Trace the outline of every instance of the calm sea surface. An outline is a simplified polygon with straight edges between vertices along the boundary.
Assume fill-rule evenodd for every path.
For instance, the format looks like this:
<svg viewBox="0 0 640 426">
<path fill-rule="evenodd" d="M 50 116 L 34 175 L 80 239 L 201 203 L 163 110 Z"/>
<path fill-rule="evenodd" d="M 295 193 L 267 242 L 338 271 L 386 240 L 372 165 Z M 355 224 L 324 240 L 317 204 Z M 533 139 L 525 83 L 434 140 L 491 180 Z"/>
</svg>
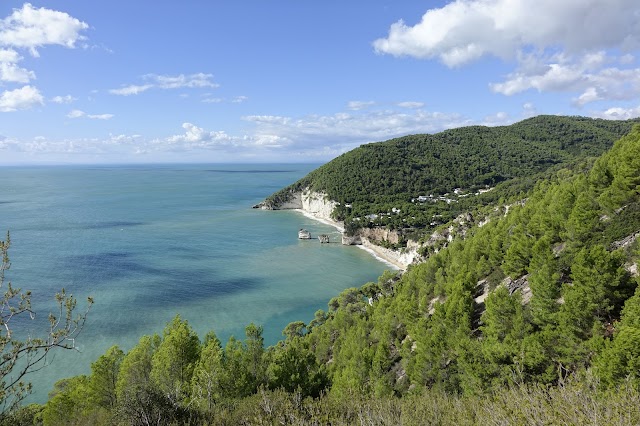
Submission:
<svg viewBox="0 0 640 426">
<path fill-rule="evenodd" d="M 79 308 L 84 308 L 87 295 L 96 299 L 86 326 L 76 343 L 80 351 L 57 351 L 46 368 L 29 376 L 36 390 L 28 401 L 44 402 L 54 383 L 61 378 L 90 372 L 90 363 L 116 343 L 125 351 L 133 347 L 142 335 L 162 332 L 165 325 L 177 314 L 188 320 L 201 337 L 213 329 L 224 342 L 231 334 L 244 339 L 244 327 L 251 322 L 264 326 L 266 344 L 273 344 L 280 339 L 283 326 L 294 320 L 310 321 L 316 309 L 325 309 L 329 299 L 347 288 L 375 280 L 388 267 L 362 250 L 337 244 L 321 245 L 317 240 L 303 241 L 297 239 L 297 229 L 305 227 L 313 233 L 335 233 L 334 229 L 291 211 L 264 211 L 250 208 L 273 192 L 299 179 L 316 167 L 309 165 L 165 165 L 161 166 L 10 167 L 0 168 L 0 233 L 11 232 L 11 268 L 5 276 L 13 285 L 33 292 L 33 306 L 38 314 L 36 320 L 16 322 L 14 326 L 40 336 L 45 329 L 54 294 L 63 287 L 79 299 Z M 339 241 L 338 234 L 331 234 L 332 241 Z"/>
</svg>

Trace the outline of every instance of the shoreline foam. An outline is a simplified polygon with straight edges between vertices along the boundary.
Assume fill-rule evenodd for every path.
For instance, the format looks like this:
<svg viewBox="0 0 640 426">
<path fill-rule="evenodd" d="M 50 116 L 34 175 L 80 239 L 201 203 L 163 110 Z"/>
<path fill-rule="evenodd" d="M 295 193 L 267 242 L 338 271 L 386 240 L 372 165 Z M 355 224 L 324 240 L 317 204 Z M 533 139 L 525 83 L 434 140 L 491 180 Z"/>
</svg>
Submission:
<svg viewBox="0 0 640 426">
<path fill-rule="evenodd" d="M 395 270 L 405 271 L 407 267 L 399 265 L 396 260 L 370 247 L 363 245 L 356 245 L 356 247 L 367 252 L 377 260 L 389 266 Z M 340 223 L 326 218 L 317 216 L 303 209 L 295 209 L 293 210 L 300 213 L 306 217 L 316 221 L 333 227 L 343 234 L 344 230 Z"/>
<path fill-rule="evenodd" d="M 364 245 L 356 245 L 356 247 L 360 249 L 365 251 L 371 255 L 376 259 L 389 266 L 395 270 L 400 271 L 405 271 L 406 268 L 401 267 L 389 258 L 381 256 L 380 254 L 373 249 L 369 247 L 365 247 Z"/>
<path fill-rule="evenodd" d="M 319 217 L 313 214 L 302 209 L 294 209 L 294 211 L 298 212 L 309 218 L 324 224 L 335 227 L 338 231 L 343 232 L 344 232 L 344 228 L 340 225 L 340 223 L 327 218 Z"/>
</svg>

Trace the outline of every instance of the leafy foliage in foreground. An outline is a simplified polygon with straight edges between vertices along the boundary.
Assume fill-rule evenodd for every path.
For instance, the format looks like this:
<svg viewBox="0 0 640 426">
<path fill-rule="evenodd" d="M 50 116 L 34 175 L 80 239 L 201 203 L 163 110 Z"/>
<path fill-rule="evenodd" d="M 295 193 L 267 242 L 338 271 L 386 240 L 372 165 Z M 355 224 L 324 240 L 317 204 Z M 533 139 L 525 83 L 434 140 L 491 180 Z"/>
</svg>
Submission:
<svg viewBox="0 0 640 426">
<path fill-rule="evenodd" d="M 481 395 L 455 395 L 428 389 L 400 398 L 389 396 L 372 396 L 354 392 L 347 398 L 337 398 L 330 395 L 324 395 L 318 398 L 303 397 L 300 392 L 290 392 L 260 388 L 257 393 L 242 399 L 221 401 L 205 413 L 198 416 L 185 410 L 180 417 L 168 406 L 157 424 L 164 425 L 272 425 L 327 425 L 344 426 L 356 424 L 421 426 L 426 425 L 540 425 L 545 424 L 608 425 L 633 426 L 640 423 L 640 390 L 626 382 L 614 391 L 603 389 L 594 377 L 584 377 L 579 380 L 573 379 L 552 387 L 535 384 L 526 384 L 511 386 L 493 394 Z M 129 422 L 94 410 L 93 412 L 67 412 L 66 421 L 58 424 L 89 425 L 125 425 Z M 5 423 L 14 426 L 30 426 L 41 422 L 44 407 L 33 404 L 13 414 Z"/>
<path fill-rule="evenodd" d="M 16 408 L 19 404 L 31 391 L 31 384 L 27 381 L 25 376 L 43 367 L 46 363 L 47 354 L 56 348 L 74 349 L 75 340 L 82 329 L 93 299 L 88 298 L 88 309 L 82 314 L 75 314 L 76 300 L 72 295 L 67 295 L 64 289 L 55 295 L 57 312 L 49 314 L 48 328 L 42 337 L 25 336 L 25 331 L 15 324 L 28 318 L 34 319 L 35 315 L 31 303 L 31 293 L 12 286 L 10 281 L 5 281 L 5 272 L 10 269 L 8 251 L 11 243 L 9 232 L 5 240 L 0 242 L 0 288 L 4 289 L 0 297 L 0 421 L 5 414 Z"/>
<path fill-rule="evenodd" d="M 294 322 L 284 329 L 285 340 L 265 350 L 260 326 L 248 325 L 244 342 L 231 337 L 224 347 L 212 332 L 201 342 L 186 321 L 176 316 L 161 336 L 146 336 L 126 355 L 114 347 L 92 365 L 92 373 L 59 382 L 44 408 L 30 407 L 18 414 L 47 424 L 355 424 L 547 424 L 637 424 L 639 420 L 640 350 L 640 291 L 637 278 L 640 194 L 640 127 L 636 128 L 588 167 L 566 168 L 539 182 L 523 202 L 496 211 L 487 224 L 470 230 L 464 240 L 457 240 L 400 276 L 388 271 L 377 282 L 346 290 L 329 302 L 328 311 L 318 311 L 310 323 Z"/>
<path fill-rule="evenodd" d="M 541 174 L 550 169 L 586 158 L 598 156 L 611 147 L 614 141 L 630 131 L 635 120 L 615 121 L 580 117 L 539 116 L 509 126 L 493 127 L 474 126 L 449 130 L 433 135 L 424 134 L 407 136 L 383 142 L 367 144 L 346 153 L 313 171 L 301 180 L 267 198 L 266 203 L 276 206 L 287 199 L 291 193 L 309 187 L 314 191 L 327 193 L 329 199 L 340 202 L 334 213 L 337 219 L 348 222 L 356 218 L 359 226 L 385 226 L 393 229 L 416 228 L 430 228 L 432 223 L 445 223 L 460 214 L 531 189 Z M 418 197 L 430 195 L 438 196 L 447 193 L 454 202 L 411 202 Z M 479 196 L 473 195 L 479 188 L 496 187 L 493 191 Z M 453 195 L 454 188 L 463 188 L 470 196 L 458 197 Z M 364 217 L 372 214 L 379 215 L 370 222 Z M 386 215 L 395 208 L 401 212 Z"/>
</svg>

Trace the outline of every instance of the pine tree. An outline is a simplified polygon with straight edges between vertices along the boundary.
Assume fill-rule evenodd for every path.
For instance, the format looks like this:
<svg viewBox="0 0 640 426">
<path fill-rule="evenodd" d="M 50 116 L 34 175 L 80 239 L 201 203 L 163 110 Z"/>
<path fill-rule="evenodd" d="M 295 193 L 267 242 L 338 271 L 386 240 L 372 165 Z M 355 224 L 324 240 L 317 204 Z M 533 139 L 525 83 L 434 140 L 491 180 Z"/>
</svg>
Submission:
<svg viewBox="0 0 640 426">
<path fill-rule="evenodd" d="M 550 240 L 548 237 L 543 237 L 536 242 L 532 249 L 532 258 L 528 269 L 529 273 L 528 281 L 533 295 L 530 306 L 533 322 L 541 328 L 547 325 L 552 324 L 556 321 L 555 315 L 560 306 L 558 302 L 561 287 L 559 282 L 560 276 L 557 263 L 551 247 Z"/>
<path fill-rule="evenodd" d="M 150 377 L 152 381 L 162 393 L 174 403 L 180 403 L 190 395 L 190 386 L 194 368 L 200 353 L 200 342 L 198 337 L 186 320 L 183 320 L 177 315 L 164 329 L 162 342 L 153 356 Z"/>
<path fill-rule="evenodd" d="M 266 367 L 263 360 L 264 352 L 264 348 L 263 327 L 250 323 L 245 329 L 246 341 L 245 339 L 246 348 L 244 360 L 245 369 L 249 372 L 250 386 L 253 393 L 261 385 L 266 384 Z"/>
<path fill-rule="evenodd" d="M 221 384 L 224 373 L 224 353 L 220 341 L 214 333 L 210 332 L 206 336 L 203 348 L 194 369 L 191 388 L 193 400 L 206 410 L 211 411 L 215 403 L 221 399 L 224 391 Z"/>
<path fill-rule="evenodd" d="M 116 394 L 119 401 L 127 400 L 132 395 L 149 384 L 152 365 L 152 359 L 161 342 L 161 338 L 157 334 L 152 336 L 143 336 L 135 347 L 130 350 L 124 357 L 121 363 L 116 386 Z"/>
<path fill-rule="evenodd" d="M 90 399 L 95 405 L 109 409 L 114 409 L 117 405 L 117 396 L 116 389 L 119 371 L 124 355 L 123 351 L 117 345 L 109 348 L 105 354 L 98 358 L 95 362 L 91 364 L 91 375 L 89 381 L 89 389 Z"/>
<path fill-rule="evenodd" d="M 634 296 L 628 299 L 625 305 L 621 321 L 616 326 L 616 330 L 612 341 L 608 343 L 605 349 L 595 361 L 594 364 L 599 377 L 609 386 L 614 386 L 619 384 L 628 377 L 638 384 L 640 384 L 640 287 L 638 287 Z"/>
</svg>

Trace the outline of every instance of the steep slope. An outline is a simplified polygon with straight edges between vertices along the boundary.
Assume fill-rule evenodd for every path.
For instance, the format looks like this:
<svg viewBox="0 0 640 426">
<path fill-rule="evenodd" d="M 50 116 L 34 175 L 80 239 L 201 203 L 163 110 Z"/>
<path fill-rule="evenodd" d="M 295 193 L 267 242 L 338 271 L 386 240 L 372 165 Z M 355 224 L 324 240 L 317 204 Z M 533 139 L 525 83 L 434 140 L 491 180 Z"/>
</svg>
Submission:
<svg viewBox="0 0 640 426">
<path fill-rule="evenodd" d="M 458 239 L 423 263 L 413 266 L 399 279 L 384 275 L 378 282 L 347 290 L 331 301 L 321 327 L 313 327 L 305 337 L 319 362 L 329 366 L 333 392 L 347 395 L 356 388 L 379 394 L 403 394 L 414 388 L 437 388 L 448 392 L 473 394 L 515 383 L 554 383 L 571 374 L 591 369 L 607 386 L 617 386 L 631 374 L 637 384 L 640 362 L 640 324 L 637 318 L 640 295 L 638 289 L 638 238 L 640 230 L 640 126 L 620 140 L 590 168 L 564 169 L 539 182 L 522 203 L 512 206 L 506 215 L 498 209 L 486 225 L 469 229 L 465 240 Z"/>
<path fill-rule="evenodd" d="M 329 302 L 328 311 L 318 310 L 310 323 L 292 322 L 282 331 L 286 339 L 265 350 L 261 327 L 249 324 L 244 342 L 231 336 L 225 347 L 212 331 L 201 341 L 189 324 L 178 316 L 165 328 L 162 336 L 145 336 L 126 354 L 114 346 L 93 364 L 91 374 L 59 381 L 45 407 L 27 407 L 7 424 L 33 424 L 36 417 L 46 424 L 140 424 L 168 422 L 174 424 L 350 424 L 366 422 L 378 424 L 422 424 L 425 419 L 444 424 L 481 424 L 498 419 L 505 424 L 553 424 L 560 423 L 637 424 L 640 380 L 640 291 L 638 273 L 640 222 L 640 125 L 592 162 L 572 163 L 538 181 L 517 204 L 492 209 L 484 225 L 467 228 L 466 238 L 456 238 L 447 246 L 401 275 L 388 271 L 377 282 L 346 290 Z"/>
<path fill-rule="evenodd" d="M 429 229 L 447 222 L 462 213 L 531 188 L 540 174 L 552 168 L 602 154 L 616 140 L 628 132 L 635 121 L 611 121 L 579 117 L 539 116 L 509 126 L 495 127 L 474 126 L 450 130 L 434 135 L 412 135 L 383 142 L 367 144 L 346 153 L 315 170 L 299 181 L 267 198 L 260 206 L 266 208 L 286 208 L 287 201 L 298 196 L 305 189 L 324 194 L 328 200 L 338 202 L 333 214 L 336 219 L 345 221 L 347 229 L 371 226 L 384 226 L 391 229 Z M 493 192 L 478 194 L 494 187 Z"/>
</svg>

